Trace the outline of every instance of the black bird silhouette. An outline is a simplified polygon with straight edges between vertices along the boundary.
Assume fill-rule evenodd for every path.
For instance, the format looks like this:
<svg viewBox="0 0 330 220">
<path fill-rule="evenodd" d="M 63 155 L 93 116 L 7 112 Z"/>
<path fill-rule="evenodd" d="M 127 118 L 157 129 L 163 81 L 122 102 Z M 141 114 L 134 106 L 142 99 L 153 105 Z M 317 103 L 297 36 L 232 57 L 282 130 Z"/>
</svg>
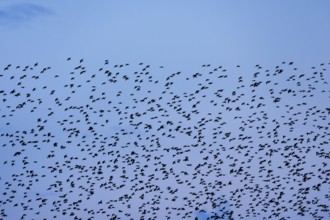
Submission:
<svg viewBox="0 0 330 220">
<path fill-rule="evenodd" d="M 329 90 L 327 74 L 327 64 L 323 63 L 306 70 L 297 69 L 293 61 L 284 61 L 279 65 L 269 68 L 258 63 L 250 73 L 239 65 L 234 66 L 203 64 L 199 70 L 191 72 L 180 71 L 168 72 L 170 68 L 157 65 L 121 63 L 108 65 L 110 60 L 105 60 L 101 66 L 87 67 L 84 59 L 80 59 L 66 70 L 61 71 L 38 62 L 13 69 L 10 64 L 4 66 L 0 78 L 0 138 L 2 171 L 0 181 L 0 219 L 201 219 L 298 219 L 302 216 L 309 219 L 330 219 L 329 196 L 329 122 Z"/>
</svg>

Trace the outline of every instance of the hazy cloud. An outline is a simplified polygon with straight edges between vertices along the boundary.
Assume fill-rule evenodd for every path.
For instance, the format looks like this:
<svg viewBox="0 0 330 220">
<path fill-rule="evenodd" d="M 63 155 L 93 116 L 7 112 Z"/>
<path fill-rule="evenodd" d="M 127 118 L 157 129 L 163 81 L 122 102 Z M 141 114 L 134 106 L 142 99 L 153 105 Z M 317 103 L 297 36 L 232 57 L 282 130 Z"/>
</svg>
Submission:
<svg viewBox="0 0 330 220">
<path fill-rule="evenodd" d="M 16 4 L 2 8 L 0 8 L 0 25 L 17 25 L 23 22 L 29 21 L 35 17 L 42 15 L 46 15 L 51 13 L 50 9 L 47 8 L 43 6 L 30 3 L 18 3 L 20 4 Z"/>
</svg>

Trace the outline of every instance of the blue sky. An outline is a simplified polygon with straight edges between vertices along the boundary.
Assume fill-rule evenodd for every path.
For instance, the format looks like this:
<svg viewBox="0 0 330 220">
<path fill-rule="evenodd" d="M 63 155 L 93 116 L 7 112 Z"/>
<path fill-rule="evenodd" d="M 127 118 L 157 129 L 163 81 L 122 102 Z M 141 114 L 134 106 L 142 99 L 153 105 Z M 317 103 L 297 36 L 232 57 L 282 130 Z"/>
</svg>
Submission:
<svg viewBox="0 0 330 220">
<path fill-rule="evenodd" d="M 303 116 L 320 115 L 313 107 L 323 109 L 328 107 L 328 85 L 322 82 L 330 79 L 325 67 L 330 61 L 330 2 L 326 0 L 313 1 L 303 0 L 278 0 L 274 1 L 254 0 L 209 0 L 205 1 L 189 0 L 169 0 L 165 1 L 151 0 L 101 0 L 97 1 L 77 0 L 66 1 L 34 0 L 1 0 L 0 8 L 0 89 L 8 93 L 14 89 L 32 93 L 33 99 L 43 101 L 33 114 L 26 109 L 34 106 L 28 103 L 25 109 L 10 112 L 9 106 L 16 106 L 26 100 L 22 95 L 15 98 L 0 93 L 0 114 L 7 116 L 0 118 L 0 134 L 36 128 L 38 117 L 45 118 L 54 110 L 55 116 L 49 119 L 47 130 L 55 135 L 54 141 L 64 144 L 68 135 L 57 122 L 64 119 L 84 121 L 84 115 L 77 112 L 64 111 L 52 101 L 51 90 L 56 91 L 54 95 L 68 105 L 82 106 L 91 116 L 93 123 L 101 123 L 99 111 L 110 108 L 112 112 L 107 115 L 113 122 L 110 126 L 93 126 L 103 136 L 96 140 L 88 129 L 91 125 L 77 125 L 88 146 L 104 144 L 101 139 L 107 136 L 109 143 L 118 131 L 125 130 L 133 133 L 118 141 L 120 146 L 137 139 L 141 135 L 143 140 L 138 144 L 153 145 L 151 134 L 142 129 L 134 129 L 129 123 L 117 124 L 121 116 L 115 114 L 120 103 L 131 107 L 138 99 L 164 97 L 157 103 L 169 110 L 170 120 L 186 128 L 197 124 L 210 114 L 228 119 L 222 129 L 238 134 L 240 124 L 233 120 L 233 113 L 225 111 L 218 113 L 219 109 L 211 104 L 209 96 L 203 97 L 201 92 L 196 97 L 202 104 L 196 104 L 201 114 L 187 122 L 169 106 L 175 93 L 182 98 L 182 107 L 191 110 L 190 102 L 182 97 L 199 88 L 211 79 L 214 85 L 208 84 L 213 89 L 220 87 L 225 89 L 224 95 L 231 97 L 235 90 L 244 91 L 239 104 L 252 102 L 253 92 L 249 91 L 250 83 L 244 89 L 236 79 L 242 75 L 245 82 L 254 82 L 253 73 L 259 72 L 258 80 L 267 81 L 266 73 L 275 72 L 279 66 L 285 70 L 284 76 L 271 75 L 274 89 L 279 95 L 288 85 L 298 89 L 295 80 L 302 81 L 301 93 L 311 90 L 314 96 L 303 98 L 284 94 L 282 108 L 276 108 L 272 101 L 275 97 L 268 95 L 271 84 L 262 84 L 256 95 L 265 97 L 269 106 L 263 108 L 268 115 L 260 113 L 253 115 L 251 109 L 238 114 L 246 121 L 263 121 L 259 118 L 273 118 L 286 124 L 295 123 L 288 113 L 288 106 L 295 104 L 295 119 L 303 120 Z M 202 189 L 202 179 L 209 184 L 227 184 L 224 190 L 214 189 L 215 197 L 223 199 L 225 210 L 244 215 L 251 199 L 247 196 L 251 194 L 257 199 L 268 196 L 266 190 L 257 195 L 251 193 L 231 195 L 234 190 L 242 188 L 247 181 L 215 178 L 215 172 L 204 167 L 199 169 L 203 175 L 192 181 L 196 186 L 195 193 Z M 65 154 L 89 159 L 76 161 L 72 159 L 72 164 L 95 165 L 99 159 L 89 156 L 95 149 L 78 152 L 79 138 L 73 138 L 72 146 L 56 152 L 56 158 L 44 159 L 45 155 L 52 154 L 53 147 L 43 142 L 39 149 L 33 148 L 23 153 L 29 157 L 30 165 L 40 176 L 46 172 L 40 165 L 56 166 L 56 162 L 65 163 Z M 1 194 L 12 175 L 21 172 L 21 167 L 9 166 L 11 157 L 17 149 L 1 147 L 0 164 L 7 163 L 0 171 Z M 62 192 L 46 191 L 45 187 L 55 182 L 56 178 L 50 175 L 32 187 L 31 194 L 39 193 L 50 201 L 55 201 Z M 212 208 L 212 201 L 205 192 L 199 199 L 207 203 L 198 205 L 204 212 L 192 211 L 193 215 L 203 220 L 215 213 L 221 215 L 220 208 Z M 285 125 L 281 127 L 280 134 L 293 139 L 310 131 L 318 131 L 310 118 L 310 126 L 296 126 L 293 135 Z M 274 174 L 288 178 L 295 190 L 299 190 L 294 176 L 285 176 L 289 169 L 276 170 L 277 165 L 287 160 L 275 152 L 274 161 L 267 167 L 275 170 Z M 253 160 L 247 173 L 258 179 L 252 181 L 254 190 L 268 189 L 269 185 L 257 177 L 260 160 Z M 176 139 L 160 138 L 165 147 L 191 145 L 195 140 L 178 133 Z M 210 159 L 216 153 L 222 154 L 220 149 L 210 149 L 202 151 L 194 147 L 190 156 L 195 164 L 204 162 L 202 158 L 209 154 Z M 240 162 L 246 162 L 246 158 L 228 151 L 222 155 L 225 162 L 219 169 L 228 175 L 231 169 L 228 165 L 236 159 Z M 106 205 L 95 205 L 100 200 L 107 201 L 109 195 L 97 189 L 93 200 L 84 203 L 82 207 L 96 210 Z M 306 166 L 311 166 L 309 171 L 313 173 L 323 166 L 325 159 L 312 154 L 307 155 Z M 149 78 L 149 72 L 158 82 L 167 82 L 166 77 L 173 73 L 175 81 L 170 93 L 162 93 L 164 89 Z M 107 79 L 103 73 L 108 67 L 115 74 L 118 70 L 118 83 L 109 86 L 101 83 Z M 87 107 L 91 91 L 95 91 L 94 96 L 106 96 L 113 104 L 98 102 Z M 257 131 L 247 128 L 244 134 L 255 137 L 251 145 L 259 146 L 265 144 Z M 176 173 L 193 172 L 193 168 L 174 163 L 173 168 Z M 123 80 L 122 74 L 136 80 L 144 80 L 140 92 L 134 87 L 136 82 Z M 205 129 L 208 144 L 212 142 L 212 130 L 216 123 L 212 122 Z M 309 201 L 325 195 L 327 189 L 310 193 Z M 262 214 L 257 217 L 251 214 L 245 220 L 271 215 L 259 206 L 255 209 Z M 160 185 L 178 187 L 174 175 Z M 128 107 L 130 113 L 146 110 L 148 106 L 140 102 L 135 110 Z M 189 186 L 181 186 L 178 194 L 180 198 L 189 193 Z M 148 115 L 140 117 L 143 123 L 150 123 L 155 128 L 158 122 L 153 122 Z M 161 161 L 173 162 L 177 157 L 164 153 Z M 6 204 L 5 208 L 9 215 L 16 217 L 16 209 Z M 283 214 L 297 220 L 297 211 L 290 210 Z M 18 87 L 18 75 L 27 73 L 27 77 L 22 79 L 24 87 Z M 294 71 L 299 71 L 300 79 L 286 80 Z M 0 137 L 0 144 L 11 145 L 10 137 Z M 162 200 L 162 208 L 180 203 Z M 68 167 L 65 174 L 58 176 L 64 181 L 72 173 Z M 243 201 L 243 208 L 231 207 L 238 199 Z M 117 201 L 115 212 L 120 209 L 131 210 Z M 224 150 L 230 141 L 217 139 Z M 74 69 L 80 65 L 86 67 L 87 74 L 78 74 L 82 69 Z M 72 200 L 81 198 L 77 195 L 83 190 L 72 192 Z M 124 189 L 112 193 L 115 198 L 125 193 Z M 286 194 L 285 199 L 297 196 L 293 190 Z M 317 80 L 315 92 L 310 84 L 317 75 Z M 320 147 L 326 133 L 314 143 Z M 121 156 L 132 151 L 124 147 L 120 151 Z M 277 124 L 275 123 L 263 130 L 270 132 Z M 173 195 L 169 191 L 162 196 L 168 199 Z M 149 166 L 145 172 L 151 175 L 153 166 Z M 229 73 L 229 79 L 222 79 L 220 75 Z M 277 192 L 273 191 L 269 197 L 278 198 Z M 146 157 L 140 160 L 140 164 L 148 164 Z M 76 93 L 71 90 L 72 76 L 75 80 L 73 87 Z M 159 112 L 149 113 L 162 119 Z M 114 172 L 114 177 L 120 179 L 121 173 Z M 315 184 L 319 181 L 315 178 L 307 184 Z M 187 182 L 192 176 L 181 175 Z M 21 69 L 28 65 L 31 69 L 26 72 Z M 40 81 L 30 78 L 40 74 Z M 46 67 L 52 67 L 44 73 L 39 72 Z M 32 140 L 34 136 L 28 134 L 25 139 Z M 145 199 L 149 201 L 156 198 L 149 195 Z M 299 105 L 307 99 L 308 106 Z M 127 174 L 133 178 L 133 168 Z M 17 185 L 18 197 L 23 197 Z M 194 77 L 195 72 L 200 72 L 202 76 Z M 72 100 L 64 101 L 67 96 L 72 96 Z M 143 150 L 137 149 L 139 155 L 144 154 Z M 327 126 L 325 119 L 319 125 Z M 35 208 L 39 205 L 38 201 L 33 201 Z M 44 209 L 43 216 L 51 214 Z M 134 198 L 137 205 L 141 202 L 138 198 Z M 136 100 L 132 99 L 130 93 L 135 94 Z M 70 186 L 66 186 L 65 192 L 71 190 Z M 105 66 L 105 60 L 109 60 L 109 66 Z M 281 205 L 291 207 L 290 202 Z M 201 66 L 210 63 L 210 68 Z M 139 176 L 145 183 L 147 178 Z M 12 64 L 8 71 L 3 69 Z M 134 183 L 128 183 L 127 188 L 131 187 Z M 109 158 L 101 156 L 101 161 Z M 133 216 L 139 213 L 134 209 Z M 116 64 L 124 66 L 117 69 Z M 327 117 L 322 114 L 318 119 Z M 319 202 L 327 201 L 322 197 Z M 146 73 L 140 76 L 136 72 Z M 10 114 L 14 115 L 9 122 Z M 35 217 L 31 211 L 30 217 Z M 93 81 L 88 85 L 87 80 Z"/>
<path fill-rule="evenodd" d="M 96 3 L 88 1 L 55 1 L 5 1 L 0 4 L 1 51 L 6 60 L 10 61 L 18 59 L 39 59 L 56 60 L 63 56 L 84 57 L 94 59 L 107 57 L 113 59 L 133 61 L 141 59 L 151 62 L 159 61 L 174 64 L 213 62 L 217 63 L 221 62 L 247 64 L 257 63 L 278 62 L 289 59 L 293 59 L 297 62 L 305 63 L 318 61 L 329 57 L 329 48 L 330 28 L 328 24 L 330 3 L 324 0 L 315 2 L 309 1 L 262 1 L 258 0 L 246 1 L 172 1 L 100 1 Z"/>
</svg>

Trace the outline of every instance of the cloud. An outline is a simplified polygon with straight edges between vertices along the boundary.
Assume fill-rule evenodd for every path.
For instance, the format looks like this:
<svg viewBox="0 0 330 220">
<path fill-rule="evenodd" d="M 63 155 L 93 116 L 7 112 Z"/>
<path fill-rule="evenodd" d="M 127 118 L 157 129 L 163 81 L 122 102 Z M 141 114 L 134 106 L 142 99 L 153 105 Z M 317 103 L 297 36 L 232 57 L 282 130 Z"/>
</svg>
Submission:
<svg viewBox="0 0 330 220">
<path fill-rule="evenodd" d="M 202 220 L 213 219 L 217 217 L 221 217 L 219 218 L 225 220 L 231 219 L 230 208 L 230 206 L 227 200 L 226 201 L 224 197 L 219 199 L 219 203 L 217 207 L 212 210 L 207 211 L 205 210 L 200 210 L 195 212 L 195 215 L 198 220 Z"/>
<path fill-rule="evenodd" d="M 18 3 L 20 4 L 16 4 L 2 8 L 0 10 L 0 25 L 10 26 L 15 25 L 21 24 L 21 23 L 29 21 L 38 16 L 51 14 L 51 10 L 43 6 L 29 3 Z"/>
</svg>

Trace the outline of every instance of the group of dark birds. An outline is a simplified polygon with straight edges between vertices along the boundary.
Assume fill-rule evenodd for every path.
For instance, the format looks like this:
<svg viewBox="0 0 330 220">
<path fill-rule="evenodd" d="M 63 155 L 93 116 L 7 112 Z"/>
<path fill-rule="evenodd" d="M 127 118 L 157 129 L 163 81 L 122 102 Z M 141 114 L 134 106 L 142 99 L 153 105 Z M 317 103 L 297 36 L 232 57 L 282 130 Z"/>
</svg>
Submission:
<svg viewBox="0 0 330 220">
<path fill-rule="evenodd" d="M 294 62 L 283 62 L 277 66 L 267 68 L 260 65 L 249 67 L 236 66 L 229 67 L 206 64 L 198 66 L 194 72 L 172 71 L 170 67 L 140 63 L 132 64 L 113 64 L 110 59 L 95 65 L 83 59 L 69 58 L 59 66 L 44 66 L 40 63 L 25 65 L 7 64 L 0 72 L 0 164 L 0 219 L 176 219 L 330 219 L 330 171 L 328 163 L 330 155 L 330 93 L 328 63 L 322 63 L 309 68 L 300 69 Z"/>
</svg>

